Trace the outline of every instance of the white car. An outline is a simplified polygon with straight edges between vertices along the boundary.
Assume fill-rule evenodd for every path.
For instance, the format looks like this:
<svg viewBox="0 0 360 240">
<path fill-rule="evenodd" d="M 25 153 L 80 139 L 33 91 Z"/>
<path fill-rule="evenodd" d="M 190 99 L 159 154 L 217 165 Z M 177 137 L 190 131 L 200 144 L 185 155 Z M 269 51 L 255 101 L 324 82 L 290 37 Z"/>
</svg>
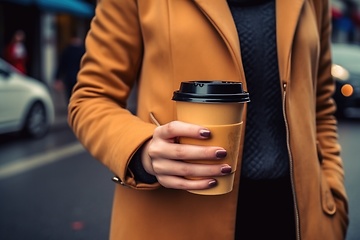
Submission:
<svg viewBox="0 0 360 240">
<path fill-rule="evenodd" d="M 45 136 L 54 122 L 55 114 L 54 104 L 48 88 L 41 82 L 28 76 L 22 74 L 2 59 L 0 59 L 0 134 L 19 132 L 24 133 L 27 137 L 38 138 Z"/>
</svg>

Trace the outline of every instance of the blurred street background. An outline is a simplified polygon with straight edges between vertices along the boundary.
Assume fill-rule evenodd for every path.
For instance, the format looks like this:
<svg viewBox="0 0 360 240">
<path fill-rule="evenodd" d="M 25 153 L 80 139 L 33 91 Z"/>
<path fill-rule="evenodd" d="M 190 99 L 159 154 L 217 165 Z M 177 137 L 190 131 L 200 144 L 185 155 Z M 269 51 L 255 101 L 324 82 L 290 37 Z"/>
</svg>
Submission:
<svg viewBox="0 0 360 240">
<path fill-rule="evenodd" d="M 0 133 L 0 240 L 21 240 L 25 239 L 36 240 L 99 240 L 108 239 L 109 227 L 114 184 L 111 180 L 112 174 L 96 160 L 89 155 L 77 140 L 67 124 L 67 101 L 66 86 L 59 83 L 57 73 L 62 54 L 75 33 L 78 38 L 84 39 L 94 12 L 96 0 L 0 0 L 0 57 L 4 58 L 3 52 L 17 30 L 22 30 L 26 36 L 24 44 L 27 51 L 26 75 L 46 85 L 53 103 L 55 118 L 50 130 L 40 138 L 23 137 L 21 133 Z M 346 183 L 350 204 L 350 224 L 347 240 L 360 240 L 360 187 L 360 163 L 358 150 L 360 146 L 360 13 L 360 0 L 332 0 L 333 32 L 332 39 L 334 46 L 334 68 L 333 74 L 337 84 L 337 92 L 335 97 L 339 107 L 338 113 L 339 121 L 339 135 L 345 167 Z M 1 88 L 2 74 L 0 61 L 0 131 L 2 107 Z M 129 103 L 131 111 L 136 103 L 132 98 Z M 5 103 L 12 104 L 11 100 Z"/>
</svg>

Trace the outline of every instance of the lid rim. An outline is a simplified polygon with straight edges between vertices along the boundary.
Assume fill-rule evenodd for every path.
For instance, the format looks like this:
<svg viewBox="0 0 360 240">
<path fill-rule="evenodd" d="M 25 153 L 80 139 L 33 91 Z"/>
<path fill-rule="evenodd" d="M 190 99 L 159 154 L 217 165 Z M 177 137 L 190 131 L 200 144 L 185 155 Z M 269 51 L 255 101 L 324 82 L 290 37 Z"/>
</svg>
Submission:
<svg viewBox="0 0 360 240">
<path fill-rule="evenodd" d="M 187 82 L 182 82 L 179 90 L 174 91 L 173 94 L 172 100 L 177 101 L 190 102 L 213 103 L 232 103 L 230 102 L 239 103 L 250 102 L 249 93 L 243 90 L 241 82 L 221 81 L 189 81 Z"/>
</svg>

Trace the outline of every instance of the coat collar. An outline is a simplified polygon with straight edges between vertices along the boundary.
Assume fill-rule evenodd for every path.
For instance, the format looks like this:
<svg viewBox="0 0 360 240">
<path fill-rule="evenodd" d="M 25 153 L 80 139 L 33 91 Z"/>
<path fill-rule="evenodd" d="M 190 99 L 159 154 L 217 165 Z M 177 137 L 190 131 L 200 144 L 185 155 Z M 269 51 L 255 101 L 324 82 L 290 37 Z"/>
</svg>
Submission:
<svg viewBox="0 0 360 240">
<path fill-rule="evenodd" d="M 240 55 L 240 49 L 239 40 L 235 24 L 234 23 L 231 12 L 227 4 L 227 0 L 194 0 L 203 13 L 213 25 L 226 43 L 230 51 L 233 58 L 238 66 L 238 70 L 240 78 L 240 81 L 245 82 L 245 75 L 242 69 L 242 63 Z"/>
<path fill-rule="evenodd" d="M 276 12 L 278 55 L 280 76 L 281 80 L 288 81 L 289 79 L 292 42 L 302 7 L 305 0 L 276 0 Z M 239 67 L 240 80 L 244 82 L 245 76 L 242 68 L 242 64 L 240 54 L 240 47 L 236 27 L 232 18 L 232 16 L 226 0 L 193 0 L 210 21 L 227 44 L 229 49 L 231 52 L 234 59 L 237 63 Z"/>
</svg>

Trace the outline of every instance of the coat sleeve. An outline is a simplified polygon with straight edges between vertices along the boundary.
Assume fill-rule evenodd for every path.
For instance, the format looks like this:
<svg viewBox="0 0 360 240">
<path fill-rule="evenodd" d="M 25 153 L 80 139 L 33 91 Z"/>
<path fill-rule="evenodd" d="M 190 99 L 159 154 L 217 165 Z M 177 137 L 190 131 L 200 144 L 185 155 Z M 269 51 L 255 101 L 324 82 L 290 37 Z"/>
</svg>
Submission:
<svg viewBox="0 0 360 240">
<path fill-rule="evenodd" d="M 328 0 L 323 0 L 321 4 L 316 5 L 319 21 L 320 43 L 321 47 L 320 52 L 320 57 L 317 87 L 317 106 L 316 110 L 317 134 L 317 138 L 321 149 L 322 161 L 321 165 L 322 171 L 330 188 L 336 203 L 337 211 L 334 217 L 336 218 L 337 226 L 340 226 L 342 231 L 345 233 L 348 225 L 348 200 L 344 184 L 344 172 L 343 163 L 340 154 L 341 148 L 338 141 L 337 122 L 334 117 L 334 113 L 336 109 L 336 105 L 332 97 L 335 90 L 335 85 L 334 80 L 331 75 L 331 66 L 332 62 L 331 55 L 331 18 Z M 319 3 L 321 1 L 313 1 Z"/>
<path fill-rule="evenodd" d="M 86 38 L 86 52 L 81 62 L 81 68 L 78 74 L 77 82 L 68 107 L 69 114 L 68 121 L 76 136 L 93 157 L 100 161 L 121 179 L 122 183 L 133 188 L 144 189 L 152 189 L 158 187 L 158 183 L 152 184 L 137 183 L 128 169 L 129 161 L 140 146 L 151 137 L 155 128 L 154 124 L 143 121 L 126 109 L 127 101 L 130 91 L 138 77 L 141 66 L 143 49 L 140 26 L 138 16 L 137 4 L 135 0 L 120 1 L 116 0 L 101 0 L 97 4 L 95 16 L 92 20 L 90 30 Z"/>
</svg>

